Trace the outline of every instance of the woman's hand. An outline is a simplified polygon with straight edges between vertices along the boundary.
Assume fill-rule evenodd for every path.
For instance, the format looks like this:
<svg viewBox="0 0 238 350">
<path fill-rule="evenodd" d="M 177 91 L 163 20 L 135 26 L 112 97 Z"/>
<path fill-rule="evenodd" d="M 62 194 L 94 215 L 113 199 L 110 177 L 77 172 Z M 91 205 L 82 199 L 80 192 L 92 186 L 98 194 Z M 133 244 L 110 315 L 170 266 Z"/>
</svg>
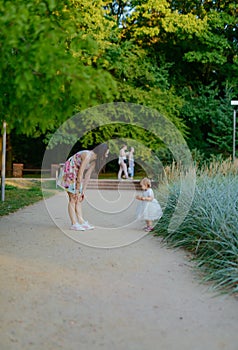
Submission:
<svg viewBox="0 0 238 350">
<path fill-rule="evenodd" d="M 84 193 L 79 193 L 81 192 L 77 193 L 73 195 L 76 202 L 77 201 L 82 202 L 84 198 Z"/>
<path fill-rule="evenodd" d="M 78 201 L 79 200 L 81 203 L 83 201 L 84 197 L 84 193 L 79 193 Z"/>
</svg>

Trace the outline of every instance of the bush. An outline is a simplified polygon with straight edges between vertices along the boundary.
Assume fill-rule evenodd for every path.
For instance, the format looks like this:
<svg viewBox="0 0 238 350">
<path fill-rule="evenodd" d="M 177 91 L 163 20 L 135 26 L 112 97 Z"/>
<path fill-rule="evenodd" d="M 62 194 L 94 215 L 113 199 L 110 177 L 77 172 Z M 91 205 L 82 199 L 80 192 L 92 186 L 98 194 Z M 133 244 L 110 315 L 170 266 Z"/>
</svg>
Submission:
<svg viewBox="0 0 238 350">
<path fill-rule="evenodd" d="M 175 247 L 183 247 L 192 252 L 198 267 L 204 272 L 204 280 L 212 280 L 216 289 L 221 290 L 225 290 L 233 293 L 238 292 L 238 177 L 230 174 L 226 176 L 218 174 L 212 177 L 205 175 L 198 178 L 195 189 L 193 201 L 189 211 L 185 219 L 178 229 L 174 232 L 168 232 L 168 226 L 176 205 L 180 190 L 179 182 L 169 185 L 169 198 L 162 218 L 159 222 L 155 229 L 157 235 L 162 236 L 167 243 Z"/>
</svg>

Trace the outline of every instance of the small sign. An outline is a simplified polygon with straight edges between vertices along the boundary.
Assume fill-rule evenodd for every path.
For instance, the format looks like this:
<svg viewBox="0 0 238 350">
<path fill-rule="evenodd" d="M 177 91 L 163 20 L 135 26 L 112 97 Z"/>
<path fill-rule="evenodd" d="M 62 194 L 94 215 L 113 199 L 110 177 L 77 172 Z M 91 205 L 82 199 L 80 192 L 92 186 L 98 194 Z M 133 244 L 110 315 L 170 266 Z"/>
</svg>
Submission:
<svg viewBox="0 0 238 350">
<path fill-rule="evenodd" d="M 231 100 L 231 105 L 234 106 L 238 106 L 238 97 L 236 100 L 235 98 Z"/>
</svg>

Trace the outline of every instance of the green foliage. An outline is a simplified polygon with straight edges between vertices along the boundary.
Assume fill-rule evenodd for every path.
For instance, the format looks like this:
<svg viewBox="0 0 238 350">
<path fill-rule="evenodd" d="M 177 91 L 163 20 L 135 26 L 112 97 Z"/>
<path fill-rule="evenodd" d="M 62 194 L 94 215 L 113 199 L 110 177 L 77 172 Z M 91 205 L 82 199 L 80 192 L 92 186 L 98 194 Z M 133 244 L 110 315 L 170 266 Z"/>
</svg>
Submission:
<svg viewBox="0 0 238 350">
<path fill-rule="evenodd" d="M 124 31 L 127 36 L 132 37 L 142 46 L 148 51 L 156 52 L 158 57 L 158 63 L 161 57 L 166 57 L 166 63 L 173 62 L 173 73 L 183 82 L 183 75 L 188 82 L 197 79 L 205 83 L 210 83 L 214 78 L 213 70 L 215 70 L 219 80 L 229 77 L 235 84 L 234 73 L 237 78 L 237 63 L 235 63 L 238 49 L 237 46 L 238 35 L 237 33 L 236 8 L 233 2 L 229 2 L 225 5 L 220 7 L 220 2 L 209 2 L 209 8 L 207 2 L 189 1 L 155 1 L 148 0 L 146 1 L 132 1 L 134 9 L 128 17 Z"/>
<path fill-rule="evenodd" d="M 200 150 L 206 154 L 222 152 L 226 155 L 231 153 L 231 127 L 229 123 L 232 111 L 229 105 L 229 99 L 237 95 L 238 63 L 238 30 L 236 18 L 237 9 L 233 1 L 134 0 L 97 1 L 81 0 L 54 1 L 50 0 L 25 1 L 21 0 L 6 1 L 0 0 L 0 53 L 0 121 L 7 120 L 9 129 L 14 128 L 16 132 L 31 135 L 53 132 L 66 120 L 75 114 L 91 107 L 110 102 L 126 102 L 147 106 L 156 110 L 170 120 L 187 139 L 190 146 Z M 86 145 L 114 134 L 107 119 L 102 116 L 105 125 L 95 137 L 89 132 L 82 142 Z M 93 120 L 85 118 L 82 122 L 82 127 L 86 132 L 92 130 Z M 129 127 L 132 139 L 136 134 L 134 129 Z M 67 137 L 71 143 L 74 137 Z M 122 126 L 121 133 L 125 131 Z"/>
<path fill-rule="evenodd" d="M 84 30 L 84 26 L 81 22 L 82 14 L 76 12 L 76 2 L 31 1 L 26 4 L 24 0 L 10 1 L 0 0 L 0 20 L 1 32 L 0 36 L 1 48 L 1 56 L 0 75 L 1 79 L 0 100 L 1 120 L 6 120 L 9 128 L 14 128 L 19 132 L 30 134 L 38 128 L 43 131 L 53 129 L 73 113 L 77 102 L 82 109 L 97 103 L 105 102 L 111 99 L 115 90 L 115 84 L 108 73 L 94 67 L 86 60 L 86 56 L 93 56 L 101 42 L 97 43 L 93 40 L 91 34 L 87 36 Z M 92 19 L 88 24 L 93 23 Z"/>
<path fill-rule="evenodd" d="M 188 142 L 191 147 L 199 149 L 206 154 L 224 152 L 225 156 L 231 153 L 232 120 L 232 110 L 230 106 L 230 98 L 238 94 L 237 86 L 238 72 L 237 60 L 238 54 L 238 30 L 236 18 L 236 7 L 233 1 L 218 2 L 204 1 L 155 1 L 150 0 L 144 1 L 137 0 L 124 2 L 116 1 L 117 6 L 114 6 L 114 14 L 120 16 L 121 30 L 121 36 L 124 47 L 132 41 L 134 50 L 130 50 L 130 57 L 123 68 L 123 59 L 115 69 L 116 78 L 119 71 L 123 73 L 118 75 L 120 82 L 119 87 L 123 99 L 137 101 L 156 108 L 162 113 L 168 116 L 176 123 L 176 118 L 182 117 L 184 123 L 189 129 L 189 135 Z M 137 60 L 132 58 L 133 52 L 137 54 Z M 147 79 L 150 75 L 145 71 L 150 72 L 154 79 Z M 138 61 L 142 71 L 137 70 Z M 133 10 L 127 11 L 129 5 Z M 138 82 L 143 82 L 139 86 Z M 156 75 L 159 79 L 155 79 Z"/>
<path fill-rule="evenodd" d="M 184 89 L 183 95 L 186 102 L 181 110 L 181 114 L 186 122 L 185 123 L 191 131 L 191 137 L 188 141 L 189 146 L 193 149 L 198 149 L 206 155 L 206 157 L 210 157 L 210 153 L 219 154 L 223 154 L 225 158 L 231 154 L 232 144 L 233 126 L 232 109 L 230 103 L 232 97 L 231 90 L 227 86 L 224 97 L 220 97 L 217 85 L 213 84 L 206 86 L 199 84 L 199 85 L 189 89 Z"/>
<path fill-rule="evenodd" d="M 159 67 L 154 57 L 149 57 L 146 51 L 131 41 L 124 42 L 123 39 L 119 44 L 110 47 L 106 50 L 107 64 L 107 68 L 114 76 L 118 82 L 118 99 L 121 101 L 143 104 L 149 107 L 156 108 L 159 112 L 171 117 L 179 116 L 177 108 L 173 108 L 173 106 L 181 106 L 183 101 L 176 96 L 176 92 L 169 86 L 169 65 L 165 63 Z"/>
<path fill-rule="evenodd" d="M 193 258 L 204 275 L 204 280 L 212 281 L 215 289 L 228 291 L 235 294 L 238 290 L 238 263 L 237 259 L 238 251 L 238 240 L 237 236 L 238 224 L 238 207 L 237 203 L 238 193 L 238 189 L 237 176 L 231 175 L 224 176 L 219 173 L 214 172 L 212 176 L 207 176 L 203 174 L 198 178 L 194 195 L 193 202 L 187 215 L 184 221 L 178 229 L 174 232 L 168 232 L 167 229 L 180 193 L 180 186 L 179 182 L 175 182 L 169 186 L 169 197 L 163 217 L 156 226 L 156 234 L 161 235 L 169 245 L 176 247 L 183 247 L 193 253 Z"/>
</svg>

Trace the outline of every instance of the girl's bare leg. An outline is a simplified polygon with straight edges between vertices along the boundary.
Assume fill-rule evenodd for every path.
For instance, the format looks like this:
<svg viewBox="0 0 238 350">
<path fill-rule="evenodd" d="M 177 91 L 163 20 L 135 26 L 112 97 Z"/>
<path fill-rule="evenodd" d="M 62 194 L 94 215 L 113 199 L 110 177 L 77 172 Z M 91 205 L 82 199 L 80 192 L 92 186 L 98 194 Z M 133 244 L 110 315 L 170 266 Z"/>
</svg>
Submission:
<svg viewBox="0 0 238 350">
<path fill-rule="evenodd" d="M 153 222 L 150 220 L 146 220 L 146 223 L 147 227 L 152 226 Z"/>
</svg>

